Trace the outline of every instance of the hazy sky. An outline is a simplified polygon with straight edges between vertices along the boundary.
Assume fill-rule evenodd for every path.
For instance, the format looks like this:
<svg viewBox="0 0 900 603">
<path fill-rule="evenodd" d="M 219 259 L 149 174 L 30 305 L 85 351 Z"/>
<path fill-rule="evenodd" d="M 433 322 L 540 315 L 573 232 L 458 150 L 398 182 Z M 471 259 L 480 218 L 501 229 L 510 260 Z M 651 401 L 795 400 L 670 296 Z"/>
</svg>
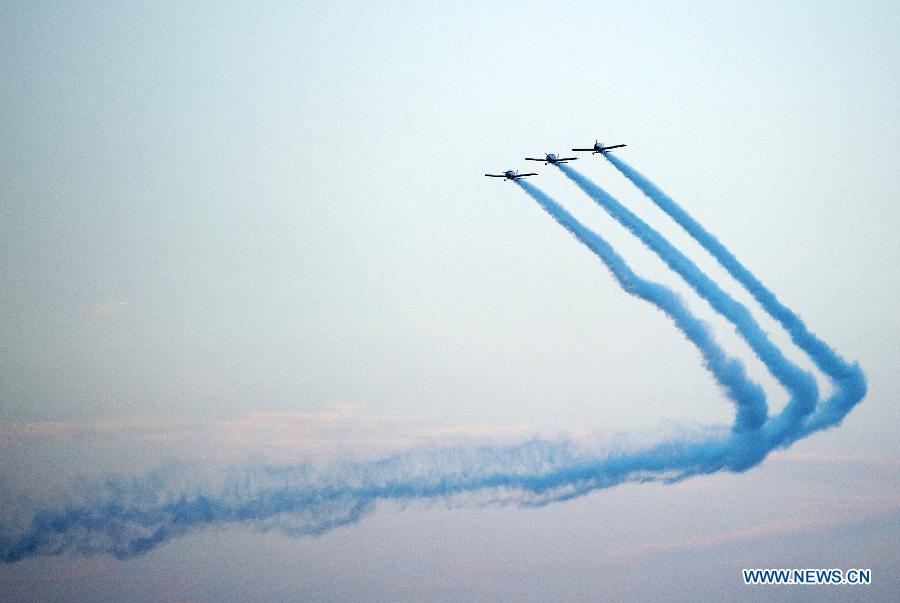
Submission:
<svg viewBox="0 0 900 603">
<path fill-rule="evenodd" d="M 817 567 L 823 563 L 897 566 L 897 547 L 878 538 L 898 529 L 900 391 L 900 171 L 900 7 L 897 3 L 665 2 L 371 3 L 27 3 L 0 6 L 0 424 L 6 431 L 5 480 L 27 480 L 18 460 L 32 455 L 35 474 L 69 453 L 65 445 L 19 441 L 35 424 L 122 425 L 116 421 L 237 421 L 248 413 L 316 413 L 349 406 L 368 416 L 412 417 L 410 425 L 457 426 L 467 433 L 654 433 L 673 425 L 728 424 L 733 412 L 686 340 L 658 310 L 623 293 L 601 263 L 548 218 L 518 187 L 481 174 L 532 167 L 522 158 L 602 141 L 629 145 L 618 154 L 670 193 L 846 358 L 859 361 L 869 379 L 869 395 L 838 429 L 818 434 L 749 474 L 706 477 L 671 488 L 628 486 L 539 510 L 423 508 L 383 512 L 316 540 L 234 529 L 192 536 L 135 561 L 47 559 L 0 567 L 0 593 L 16 593 L 29 577 L 89 572 L 88 580 L 40 580 L 48 597 L 118 599 L 111 575 L 144 582 L 150 599 L 221 598 L 203 573 L 230 565 L 246 586 L 239 598 L 360 599 L 553 598 L 553 590 L 518 590 L 523 571 L 573 588 L 561 598 L 662 596 L 669 591 L 693 597 L 692 575 L 752 597 L 738 582 L 740 567 Z M 533 181 L 613 243 L 639 273 L 674 287 L 765 388 L 776 411 L 787 397 L 725 321 L 554 168 L 540 165 Z M 602 159 L 583 155 L 574 165 L 659 229 L 752 311 L 792 359 L 812 367 L 779 327 L 691 240 Z M 760 488 L 770 489 L 759 505 L 820 502 L 818 519 L 769 516 L 742 503 Z M 83 429 L 69 474 L 90 472 L 116 455 Z M 742 533 L 713 545 L 685 537 L 711 513 L 722 530 L 758 528 L 741 554 Z M 299 584 L 243 559 L 295 556 L 310 578 Z M 856 516 L 841 483 L 883 496 Z M 432 557 L 408 552 L 426 524 L 430 542 L 456 542 L 452 551 L 428 544 Z M 602 514 L 610 530 L 577 535 L 571 550 L 561 543 Z M 593 570 L 615 556 L 611 590 Z M 900 579 L 878 574 L 881 592 L 898 594 Z M 629 572 L 667 568 L 642 587 Z M 429 587 L 404 583 L 419 570 L 430 574 Z M 196 453 L 175 434 L 172 455 Z M 144 470 L 135 451 L 121 470 Z M 413 429 L 384 436 L 417 442 Z M 675 518 L 665 513 L 670 495 L 678 506 Z"/>
</svg>

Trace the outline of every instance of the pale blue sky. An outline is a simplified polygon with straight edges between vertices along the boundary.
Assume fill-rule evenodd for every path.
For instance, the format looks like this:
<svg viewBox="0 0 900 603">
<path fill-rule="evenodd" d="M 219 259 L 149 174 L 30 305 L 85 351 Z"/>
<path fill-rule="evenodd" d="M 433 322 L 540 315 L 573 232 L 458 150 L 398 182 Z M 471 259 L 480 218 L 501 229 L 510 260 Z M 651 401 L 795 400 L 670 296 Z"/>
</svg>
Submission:
<svg viewBox="0 0 900 603">
<path fill-rule="evenodd" d="M 893 2 L 758 2 L 276 3 L 5 3 L 0 14 L 0 423 L 118 419 L 136 415 L 223 418 L 250 411 L 318 411 L 345 402 L 373 412 L 424 414 L 446 422 L 528 425 L 536 430 L 652 431 L 668 423 L 728 423 L 732 411 L 700 364 L 698 354 L 657 310 L 622 293 L 600 263 L 555 224 L 515 186 L 480 176 L 487 171 L 528 168 L 522 157 L 605 141 L 630 145 L 619 153 L 685 206 L 840 353 L 861 363 L 870 379 L 870 395 L 840 428 L 800 444 L 806 452 L 897 458 L 898 392 L 900 175 L 900 6 Z M 540 166 L 536 183 L 609 239 L 642 274 L 674 286 L 779 403 L 786 397 L 729 326 L 553 168 Z M 574 164 L 659 228 L 740 300 L 750 299 L 680 231 L 602 160 L 585 156 Z M 787 336 L 749 304 L 778 343 L 789 346 Z"/>
<path fill-rule="evenodd" d="M 480 177 L 484 171 L 523 166 L 522 156 L 589 143 L 596 137 L 631 143 L 625 156 L 686 204 L 780 292 L 816 325 L 853 321 L 854 312 L 821 300 L 835 297 L 854 308 L 863 279 L 852 281 L 855 265 L 897 257 L 895 189 L 898 24 L 894 5 L 781 7 L 558 4 L 535 3 L 518 7 L 303 5 L 249 7 L 217 4 L 164 6 L 22 5 L 4 8 L 3 180 L 5 295 L 3 327 L 8 347 L 3 415 L 10 420 L 95 417 L 153 410 L 206 413 L 258 407 L 319 408 L 334 401 L 418 407 L 502 420 L 514 405 L 536 422 L 551 420 L 539 409 L 556 396 L 569 422 L 581 423 L 598 385 L 590 371 L 613 372 L 609 396 L 667 400 L 671 392 L 642 382 L 654 347 L 681 346 L 681 338 L 652 310 L 622 296 L 594 259 L 562 235 L 516 191 Z M 598 160 L 579 165 L 639 208 L 644 201 Z M 551 171 L 536 181 L 571 205 L 588 204 Z M 713 393 L 689 352 L 682 367 L 698 379 L 674 396 Z M 621 236 L 626 257 L 655 276 L 631 241 Z M 589 218 L 615 243 L 621 232 L 593 214 Z M 847 348 L 846 354 L 859 358 L 870 345 Z"/>
</svg>

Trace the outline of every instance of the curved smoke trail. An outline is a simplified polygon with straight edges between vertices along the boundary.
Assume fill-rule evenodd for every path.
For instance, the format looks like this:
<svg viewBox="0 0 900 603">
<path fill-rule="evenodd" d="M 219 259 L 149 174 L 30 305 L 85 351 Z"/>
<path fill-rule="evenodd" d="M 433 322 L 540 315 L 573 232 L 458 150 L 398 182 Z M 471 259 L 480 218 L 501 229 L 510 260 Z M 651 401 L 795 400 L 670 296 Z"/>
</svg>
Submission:
<svg viewBox="0 0 900 603">
<path fill-rule="evenodd" d="M 865 395 L 867 388 L 865 378 L 858 364 L 847 362 L 828 345 L 809 330 L 797 314 L 780 302 L 776 296 L 738 260 L 730 250 L 700 224 L 677 203 L 638 171 L 616 156 L 606 153 L 605 158 L 714 257 L 790 335 L 792 341 L 810 357 L 819 369 L 829 377 L 835 385 L 836 393 L 819 407 L 800 432 L 801 437 L 817 430 L 837 425 Z"/>
<path fill-rule="evenodd" d="M 563 164 L 555 164 L 561 171 L 610 215 L 628 229 L 659 257 L 719 313 L 731 322 L 756 355 L 776 378 L 791 394 L 791 399 L 777 418 L 769 420 L 766 425 L 766 435 L 776 445 L 791 440 L 802 430 L 805 420 L 815 410 L 818 399 L 818 388 L 812 375 L 791 363 L 771 341 L 745 306 L 733 298 L 658 232 L 600 187 L 570 166 Z"/>
<path fill-rule="evenodd" d="M 322 473 L 299 467 L 266 468 L 260 472 L 238 475 L 236 481 L 219 488 L 193 488 L 192 492 L 157 477 L 98 487 L 99 497 L 58 509 L 40 509 L 26 526 L 17 531 L 3 530 L 0 539 L 0 560 L 15 562 L 32 556 L 77 552 L 83 554 L 111 554 L 123 559 L 143 553 L 171 539 L 201 528 L 229 523 L 252 524 L 261 528 L 276 527 L 297 535 L 320 534 L 358 520 L 379 501 L 438 499 L 479 492 L 502 491 L 505 497 L 496 501 L 535 506 L 574 497 L 629 481 L 671 481 L 723 469 L 742 470 L 759 461 L 764 454 L 757 427 L 766 420 L 765 392 L 744 375 L 743 365 L 725 355 L 704 323 L 692 315 L 671 289 L 638 277 L 604 240 L 582 226 L 549 197 L 526 183 L 520 183 L 546 210 L 603 259 L 626 291 L 659 305 L 700 350 L 707 367 L 736 405 L 736 424 L 730 432 L 714 430 L 692 440 L 670 440 L 645 449 L 604 455 L 578 450 L 567 442 L 534 442 L 503 448 L 456 449 L 411 452 L 372 462 L 333 467 Z"/>
<path fill-rule="evenodd" d="M 243 469 L 221 486 L 184 485 L 173 476 L 160 475 L 99 483 L 84 500 L 53 507 L 37 507 L 15 521 L 0 518 L 0 561 L 11 563 L 39 555 L 56 555 L 65 553 L 108 554 L 125 559 L 146 552 L 170 540 L 205 527 L 237 523 L 299 535 L 316 535 L 357 521 L 382 501 L 445 500 L 482 493 L 494 504 L 542 505 L 628 482 L 671 482 L 724 469 L 740 471 L 756 464 L 772 449 L 774 440 L 766 436 L 767 414 L 763 390 L 745 377 L 742 365 L 719 348 L 705 324 L 692 315 L 670 288 L 639 278 L 603 239 L 581 225 L 553 200 L 524 181 L 518 184 L 604 261 L 626 291 L 661 307 L 700 351 L 707 367 L 737 407 L 734 428 L 712 428 L 688 438 L 670 439 L 643 449 L 601 453 L 564 441 L 534 441 L 506 447 L 455 447 L 433 450 L 415 450 L 378 460 L 353 464 L 334 465 L 321 472 L 303 465 Z"/>
<path fill-rule="evenodd" d="M 515 180 L 517 184 L 543 207 L 545 211 L 602 260 L 625 291 L 655 305 L 671 318 L 688 339 L 700 350 L 707 368 L 737 406 L 735 431 L 743 431 L 760 427 L 767 419 L 766 395 L 760 386 L 746 377 L 743 365 L 738 361 L 728 356 L 715 340 L 707 325 L 693 315 L 674 291 L 663 285 L 638 276 L 608 242 L 595 232 L 585 227 L 555 201 L 537 187 L 523 180 Z"/>
</svg>

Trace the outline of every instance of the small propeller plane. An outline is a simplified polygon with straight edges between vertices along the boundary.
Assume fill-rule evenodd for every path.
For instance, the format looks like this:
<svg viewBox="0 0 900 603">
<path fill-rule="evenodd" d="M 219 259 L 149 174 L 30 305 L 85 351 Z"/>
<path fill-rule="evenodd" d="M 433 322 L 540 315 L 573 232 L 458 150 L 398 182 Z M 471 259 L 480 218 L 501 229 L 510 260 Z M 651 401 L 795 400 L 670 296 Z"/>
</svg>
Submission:
<svg viewBox="0 0 900 603">
<path fill-rule="evenodd" d="M 545 153 L 545 159 L 535 158 L 525 158 L 526 160 L 535 161 L 542 161 L 546 164 L 550 164 L 565 163 L 572 160 L 577 160 L 576 157 L 563 158 L 554 153 Z"/>
<path fill-rule="evenodd" d="M 613 149 L 628 146 L 625 144 L 620 144 L 605 146 L 596 139 L 593 148 L 576 148 L 571 150 L 576 151 L 589 151 L 593 153 L 591 154 L 601 153 L 605 154 L 609 150 Z"/>
<path fill-rule="evenodd" d="M 517 172 L 512 170 L 508 170 L 501 174 L 485 174 L 485 176 L 490 177 L 500 177 L 509 180 L 514 181 L 524 177 L 538 175 L 537 173 L 530 173 L 520 174 Z"/>
</svg>

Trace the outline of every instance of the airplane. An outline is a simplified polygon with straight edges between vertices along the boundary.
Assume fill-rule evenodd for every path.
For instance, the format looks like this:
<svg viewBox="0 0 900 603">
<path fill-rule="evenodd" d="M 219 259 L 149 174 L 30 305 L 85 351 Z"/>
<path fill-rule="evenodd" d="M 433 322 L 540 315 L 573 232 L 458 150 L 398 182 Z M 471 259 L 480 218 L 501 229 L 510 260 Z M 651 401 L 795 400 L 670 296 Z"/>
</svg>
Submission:
<svg viewBox="0 0 900 603">
<path fill-rule="evenodd" d="M 565 163 L 571 160 L 577 160 L 577 157 L 563 158 L 559 157 L 557 154 L 551 153 L 545 153 L 545 159 L 535 158 L 525 158 L 526 160 L 535 161 L 542 161 L 546 164 L 550 164 Z"/>
<path fill-rule="evenodd" d="M 609 150 L 613 149 L 628 146 L 625 144 L 621 144 L 606 146 L 604 146 L 596 139 L 593 148 L 581 148 L 571 149 L 574 151 L 591 151 L 592 154 L 601 153 L 605 154 Z"/>
<path fill-rule="evenodd" d="M 518 172 L 512 170 L 508 170 L 501 174 L 485 174 L 485 176 L 490 177 L 500 177 L 506 180 L 516 181 L 517 180 L 524 177 L 538 175 L 537 173 L 532 173 L 518 174 Z"/>
</svg>

